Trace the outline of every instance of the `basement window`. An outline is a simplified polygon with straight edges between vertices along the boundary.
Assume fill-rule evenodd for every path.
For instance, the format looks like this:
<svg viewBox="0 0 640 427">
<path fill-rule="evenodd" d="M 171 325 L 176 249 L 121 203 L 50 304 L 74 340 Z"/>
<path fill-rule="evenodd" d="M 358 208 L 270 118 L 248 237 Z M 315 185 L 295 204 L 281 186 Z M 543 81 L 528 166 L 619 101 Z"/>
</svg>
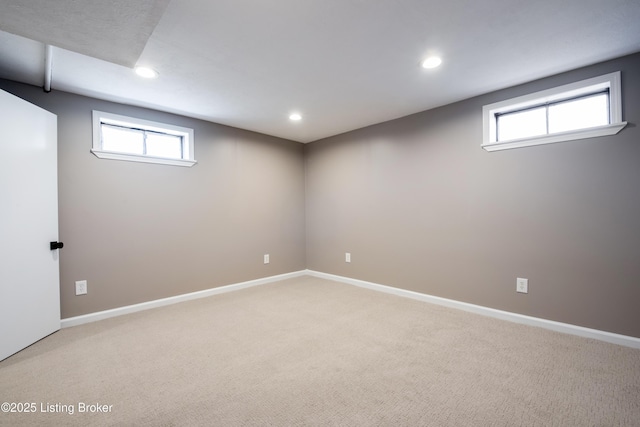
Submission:
<svg viewBox="0 0 640 427">
<path fill-rule="evenodd" d="M 492 151 L 596 137 L 616 134 L 628 124 L 622 121 L 622 112 L 620 72 L 605 75 L 495 103 L 483 107 L 483 148 L 488 151 Z"/>
<path fill-rule="evenodd" d="M 92 153 L 100 158 L 191 167 L 196 163 L 194 156 L 194 133 L 192 129 L 93 110 L 93 142 Z"/>
</svg>

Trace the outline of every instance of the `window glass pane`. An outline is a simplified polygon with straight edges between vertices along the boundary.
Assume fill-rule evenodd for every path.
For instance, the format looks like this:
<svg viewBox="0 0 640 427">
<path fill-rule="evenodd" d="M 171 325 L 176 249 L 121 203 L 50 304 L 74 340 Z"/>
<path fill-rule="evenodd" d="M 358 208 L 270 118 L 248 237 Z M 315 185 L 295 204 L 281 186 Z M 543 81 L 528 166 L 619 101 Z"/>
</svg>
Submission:
<svg viewBox="0 0 640 427">
<path fill-rule="evenodd" d="M 147 155 L 157 157 L 182 159 L 182 139 L 180 136 L 164 134 L 160 134 L 148 132 L 147 135 Z"/>
<path fill-rule="evenodd" d="M 144 135 L 141 131 L 111 126 L 103 124 L 101 127 L 102 129 L 102 150 L 109 151 L 142 155 L 144 147 Z"/>
<path fill-rule="evenodd" d="M 537 136 L 546 134 L 546 112 L 544 106 L 539 108 L 531 109 L 513 113 L 510 113 L 498 116 L 497 123 L 497 140 L 502 141 Z"/>
<path fill-rule="evenodd" d="M 560 103 L 549 106 L 549 132 L 554 133 L 605 125 L 609 124 L 608 98 L 608 94 L 602 92 L 602 94 Z"/>
</svg>

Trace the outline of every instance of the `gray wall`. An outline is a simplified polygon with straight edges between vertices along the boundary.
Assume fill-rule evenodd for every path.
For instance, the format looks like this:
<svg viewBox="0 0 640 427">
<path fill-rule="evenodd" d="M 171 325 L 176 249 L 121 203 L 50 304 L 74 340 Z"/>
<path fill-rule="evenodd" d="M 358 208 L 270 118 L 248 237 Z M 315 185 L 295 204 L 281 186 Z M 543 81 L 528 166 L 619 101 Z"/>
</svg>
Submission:
<svg viewBox="0 0 640 427">
<path fill-rule="evenodd" d="M 185 293 L 304 269 L 304 189 L 303 146 L 297 143 L 197 120 L 54 91 L 48 94 L 38 88 L 0 80 L 0 87 L 58 115 L 59 141 L 59 222 L 60 240 L 66 244 L 60 255 L 62 318 L 69 317 Z M 91 113 L 93 109 L 189 127 L 195 129 L 195 154 L 198 164 L 191 168 L 97 159 L 90 151 L 92 140 Z M 75 297 L 75 280 L 88 279 L 88 295 Z M 270 264 L 263 265 L 264 253 L 270 253 Z"/>
<path fill-rule="evenodd" d="M 640 337 L 640 132 L 637 127 L 640 117 L 640 55 L 634 55 L 352 132 L 309 144 L 305 147 L 307 268 L 514 312 Z M 624 119 L 631 123 L 615 136 L 489 153 L 482 150 L 482 105 L 618 70 L 622 71 Z M 529 278 L 529 295 L 515 293 L 516 276 Z M 344 252 L 352 253 L 352 263 L 344 263 Z"/>
<path fill-rule="evenodd" d="M 41 89 L 0 80 L 0 87 L 59 115 L 59 164 L 60 238 L 66 245 L 61 254 L 61 301 L 63 318 L 306 268 L 356 278 L 509 311 L 640 337 L 640 132 L 637 127 L 640 111 L 640 55 L 634 55 L 305 145 L 189 118 L 57 92 L 45 94 Z M 631 123 L 616 136 L 490 153 L 481 150 L 481 105 L 617 70 L 622 70 L 624 119 Z M 91 112 L 95 109 L 195 128 L 197 166 L 186 168 L 98 159 L 91 154 Z M 529 278 L 529 295 L 515 294 L 515 277 Z M 89 280 L 89 295 L 74 296 L 74 280 Z M 271 253 L 271 265 L 262 264 L 263 253 Z M 352 264 L 344 263 L 344 252 L 352 252 Z"/>
</svg>

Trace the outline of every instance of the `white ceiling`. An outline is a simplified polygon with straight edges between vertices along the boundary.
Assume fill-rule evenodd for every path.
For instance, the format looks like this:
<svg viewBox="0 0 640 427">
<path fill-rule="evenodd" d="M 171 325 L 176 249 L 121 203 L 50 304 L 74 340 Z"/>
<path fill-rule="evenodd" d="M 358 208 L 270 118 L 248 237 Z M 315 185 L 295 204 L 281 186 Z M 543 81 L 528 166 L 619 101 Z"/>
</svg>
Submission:
<svg viewBox="0 0 640 427">
<path fill-rule="evenodd" d="M 267 0 L 164 0 L 154 1 L 0 0 L 0 77 L 41 86 L 44 78 L 44 43 L 54 46 L 51 88 L 185 115 L 302 142 L 308 142 L 583 66 L 640 51 L 640 0 Z M 161 75 L 156 80 L 142 80 L 129 68 L 135 63 L 154 67 Z M 433 52 L 443 57 L 443 66 L 433 70 L 422 69 L 419 62 Z M 298 110 L 304 117 L 300 122 L 288 121 L 288 114 Z"/>
<path fill-rule="evenodd" d="M 0 29 L 15 34 L 111 62 L 130 67 L 134 67 L 148 40 L 161 18 L 169 0 L 137 0 L 133 2 L 129 0 L 85 0 L 81 2 L 72 0 L 59 1 L 43 0 L 0 0 Z"/>
</svg>

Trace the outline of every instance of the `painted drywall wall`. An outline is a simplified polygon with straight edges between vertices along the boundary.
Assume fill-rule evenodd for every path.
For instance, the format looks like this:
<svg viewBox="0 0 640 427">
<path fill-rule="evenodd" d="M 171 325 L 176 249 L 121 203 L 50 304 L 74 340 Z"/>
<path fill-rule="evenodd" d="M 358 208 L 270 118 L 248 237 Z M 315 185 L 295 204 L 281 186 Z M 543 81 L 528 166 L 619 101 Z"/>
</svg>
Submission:
<svg viewBox="0 0 640 427">
<path fill-rule="evenodd" d="M 634 55 L 301 146 L 292 142 L 188 118 L 59 92 L 43 93 L 41 89 L 1 80 L 0 87 L 59 115 L 60 238 L 66 243 L 61 255 L 61 293 L 63 318 L 307 268 L 544 318 L 640 337 L 640 317 L 636 306 L 640 296 L 640 167 L 640 133 L 636 128 L 640 113 L 640 55 Z M 617 136 L 491 153 L 481 150 L 481 109 L 484 104 L 618 70 L 622 71 L 624 119 L 631 123 Z M 91 153 L 91 112 L 95 109 L 195 128 L 197 166 L 185 168 L 96 159 Z M 515 277 L 529 278 L 529 295 L 515 294 Z M 74 280 L 88 279 L 89 295 L 74 296 Z M 262 264 L 262 254 L 271 254 L 271 264 Z M 344 252 L 352 253 L 352 263 L 344 263 Z"/>
<path fill-rule="evenodd" d="M 639 337 L 640 329 L 640 133 L 637 126 L 640 119 L 640 54 L 611 61 L 312 143 L 305 147 L 307 268 L 513 312 Z M 490 153 L 482 150 L 482 105 L 619 70 L 622 74 L 624 119 L 630 123 L 619 135 Z M 529 294 L 516 294 L 516 277 L 529 278 Z M 345 252 L 351 252 L 351 263 L 345 263 Z"/>
<path fill-rule="evenodd" d="M 38 88 L 0 80 L 0 87 L 58 115 L 59 143 L 59 234 L 66 247 L 60 252 L 61 310 L 64 318 L 220 286 L 304 269 L 304 189 L 303 146 L 297 143 L 207 122 L 55 91 L 47 94 Z M 195 132 L 195 154 L 198 164 L 190 168 L 99 159 L 90 153 L 92 142 L 92 113 L 93 109 L 193 128 Z M 75 280 L 88 280 L 88 295 L 75 296 Z M 263 256 L 270 253 L 270 264 L 263 264 Z"/>
</svg>

